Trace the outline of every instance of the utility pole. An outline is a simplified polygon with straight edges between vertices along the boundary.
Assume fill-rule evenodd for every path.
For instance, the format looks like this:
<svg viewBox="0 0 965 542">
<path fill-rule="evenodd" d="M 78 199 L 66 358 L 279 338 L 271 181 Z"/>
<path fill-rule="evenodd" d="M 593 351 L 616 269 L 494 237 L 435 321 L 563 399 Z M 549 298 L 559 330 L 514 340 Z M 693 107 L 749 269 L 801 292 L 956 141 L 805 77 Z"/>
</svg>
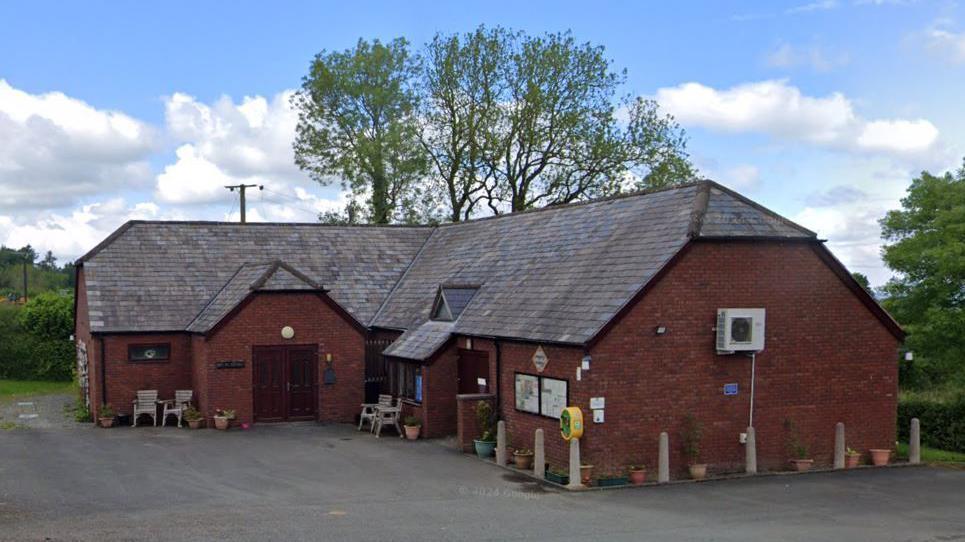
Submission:
<svg viewBox="0 0 965 542">
<path fill-rule="evenodd" d="M 240 223 L 246 223 L 246 189 L 257 187 L 259 190 L 263 190 L 263 185 L 247 184 L 240 184 L 238 185 L 225 185 L 225 188 L 229 189 L 229 191 L 234 192 L 236 188 L 239 190 L 240 200 Z"/>
</svg>

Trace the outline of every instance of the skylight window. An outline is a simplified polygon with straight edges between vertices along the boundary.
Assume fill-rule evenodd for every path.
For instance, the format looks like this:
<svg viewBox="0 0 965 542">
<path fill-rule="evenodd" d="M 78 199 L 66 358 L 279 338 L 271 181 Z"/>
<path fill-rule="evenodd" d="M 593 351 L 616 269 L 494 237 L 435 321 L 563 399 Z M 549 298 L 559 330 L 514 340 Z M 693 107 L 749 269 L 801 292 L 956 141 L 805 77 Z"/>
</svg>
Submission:
<svg viewBox="0 0 965 542">
<path fill-rule="evenodd" d="M 430 318 L 439 321 L 454 321 L 458 318 L 477 292 L 478 288 L 473 286 L 442 286 L 438 292 L 433 307 Z"/>
</svg>

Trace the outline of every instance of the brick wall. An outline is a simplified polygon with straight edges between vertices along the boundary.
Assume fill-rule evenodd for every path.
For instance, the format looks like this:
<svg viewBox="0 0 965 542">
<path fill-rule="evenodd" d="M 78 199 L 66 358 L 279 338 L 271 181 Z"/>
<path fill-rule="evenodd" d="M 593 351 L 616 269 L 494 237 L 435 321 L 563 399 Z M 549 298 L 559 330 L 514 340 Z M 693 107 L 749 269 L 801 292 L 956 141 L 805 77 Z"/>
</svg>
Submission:
<svg viewBox="0 0 965 542">
<path fill-rule="evenodd" d="M 103 339 L 106 373 L 107 402 L 111 403 L 119 414 L 128 414 L 132 413 L 132 404 L 138 390 L 156 389 L 160 399 L 173 398 L 175 389 L 193 389 L 191 375 L 191 336 L 185 333 L 169 334 L 104 335 Z M 167 361 L 137 362 L 128 361 L 128 348 L 132 345 L 147 345 L 150 344 L 170 344 L 170 355 Z"/>
<path fill-rule="evenodd" d="M 457 433 L 456 397 L 458 389 L 457 372 L 457 352 L 453 349 L 448 349 L 433 361 L 431 365 L 423 367 L 423 437 L 432 438 L 453 435 Z"/>
<path fill-rule="evenodd" d="M 474 440 L 480 437 L 479 425 L 476 418 L 476 409 L 479 401 L 487 401 L 493 404 L 495 397 L 491 394 L 466 394 L 457 396 L 457 439 L 463 451 L 467 453 L 474 453 Z"/>
<path fill-rule="evenodd" d="M 318 417 L 319 421 L 352 422 L 359 411 L 363 398 L 364 356 L 364 335 L 360 330 L 348 322 L 315 293 L 259 293 L 205 340 L 203 362 L 206 374 L 197 379 L 207 378 L 207 404 L 204 410 L 206 417 L 211 417 L 215 408 L 234 408 L 239 422 L 252 422 L 252 347 L 264 345 L 317 345 L 319 354 L 318 373 L 319 378 Z M 332 354 L 337 383 L 323 386 L 321 379 L 326 365 L 324 360 L 327 353 Z M 216 362 L 226 360 L 244 360 L 246 366 L 241 369 L 215 369 Z M 280 329 L 286 325 L 294 328 L 295 336 L 289 340 L 281 338 Z"/>
<path fill-rule="evenodd" d="M 745 453 L 737 438 L 749 421 L 750 359 L 745 355 L 717 356 L 715 350 L 716 309 L 730 307 L 762 307 L 766 309 L 766 348 L 757 358 L 755 417 L 759 463 L 763 468 L 784 469 L 789 458 L 784 420 L 791 419 L 818 464 L 831 463 L 835 423 L 846 423 L 848 445 L 865 453 L 871 447 L 890 448 L 894 444 L 897 391 L 897 341 L 817 255 L 813 246 L 801 243 L 698 242 L 592 350 L 592 369 L 585 374 L 584 383 L 592 387 L 594 396 L 606 396 L 606 424 L 587 423 L 585 458 L 606 470 L 617 470 L 638 461 L 655 468 L 659 432 L 670 432 L 673 470 L 680 471 L 687 465 L 680 446 L 683 416 L 692 412 L 703 426 L 703 459 L 714 470 L 740 470 Z M 739 384 L 738 396 L 723 396 L 722 387 L 729 382 Z M 580 394 L 574 404 L 588 410 L 587 396 Z M 666 335 L 655 336 L 657 325 L 667 327 Z"/>
</svg>

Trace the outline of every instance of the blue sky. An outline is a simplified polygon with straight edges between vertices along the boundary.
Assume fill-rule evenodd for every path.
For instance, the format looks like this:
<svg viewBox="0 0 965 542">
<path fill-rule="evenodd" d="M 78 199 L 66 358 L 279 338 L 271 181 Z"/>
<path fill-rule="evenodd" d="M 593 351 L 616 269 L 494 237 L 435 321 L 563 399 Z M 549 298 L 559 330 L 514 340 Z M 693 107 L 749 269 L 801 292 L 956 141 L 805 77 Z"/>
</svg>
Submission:
<svg viewBox="0 0 965 542">
<path fill-rule="evenodd" d="M 465 32 L 482 23 L 539 32 L 571 29 L 577 38 L 605 46 L 616 67 L 628 70 L 626 93 L 656 97 L 688 130 L 692 155 L 701 172 L 818 231 L 849 268 L 867 273 L 877 285 L 889 277 L 880 262 L 876 219 L 896 204 L 913 176 L 920 170 L 942 171 L 961 164 L 965 120 L 960 95 L 965 82 L 965 13 L 953 2 L 806 0 L 795 2 L 620 3 L 516 2 L 459 3 L 441 7 L 431 2 L 256 3 L 252 2 L 80 3 L 18 2 L 0 8 L 0 138 L 0 220 L 0 242 L 16 246 L 27 242 L 65 258 L 75 258 L 128 218 L 231 219 L 237 211 L 232 196 L 219 187 L 227 181 L 265 182 L 270 191 L 252 198 L 254 219 L 307 221 L 318 210 L 337 206 L 339 188 L 314 185 L 291 164 L 290 141 L 294 118 L 287 106 L 286 93 L 297 87 L 313 55 L 321 50 L 350 48 L 358 38 L 408 37 L 417 51 L 435 32 Z"/>
</svg>

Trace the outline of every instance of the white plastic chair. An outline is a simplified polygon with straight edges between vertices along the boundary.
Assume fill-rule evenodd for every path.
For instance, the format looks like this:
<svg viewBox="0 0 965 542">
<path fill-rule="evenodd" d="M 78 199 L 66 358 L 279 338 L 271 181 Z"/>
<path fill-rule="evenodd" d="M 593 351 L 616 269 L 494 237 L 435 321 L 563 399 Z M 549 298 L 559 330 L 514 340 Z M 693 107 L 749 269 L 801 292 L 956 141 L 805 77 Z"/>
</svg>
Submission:
<svg viewBox="0 0 965 542">
<path fill-rule="evenodd" d="M 368 422 L 370 427 L 370 432 L 374 431 L 378 409 L 381 407 L 391 407 L 393 404 L 393 396 L 385 394 L 379 394 L 378 403 L 363 403 L 359 421 L 358 431 L 361 431 L 365 423 Z"/>
<path fill-rule="evenodd" d="M 137 397 L 133 402 L 132 427 L 137 425 L 137 420 L 141 414 L 149 415 L 152 419 L 155 427 L 157 426 L 157 390 L 138 390 Z"/>
<path fill-rule="evenodd" d="M 193 397 L 193 390 L 176 390 L 174 401 L 169 400 L 164 402 L 161 426 L 166 426 L 167 417 L 170 415 L 176 415 L 177 419 L 177 426 L 182 428 L 182 417 L 183 411 L 189 407 Z"/>
</svg>

